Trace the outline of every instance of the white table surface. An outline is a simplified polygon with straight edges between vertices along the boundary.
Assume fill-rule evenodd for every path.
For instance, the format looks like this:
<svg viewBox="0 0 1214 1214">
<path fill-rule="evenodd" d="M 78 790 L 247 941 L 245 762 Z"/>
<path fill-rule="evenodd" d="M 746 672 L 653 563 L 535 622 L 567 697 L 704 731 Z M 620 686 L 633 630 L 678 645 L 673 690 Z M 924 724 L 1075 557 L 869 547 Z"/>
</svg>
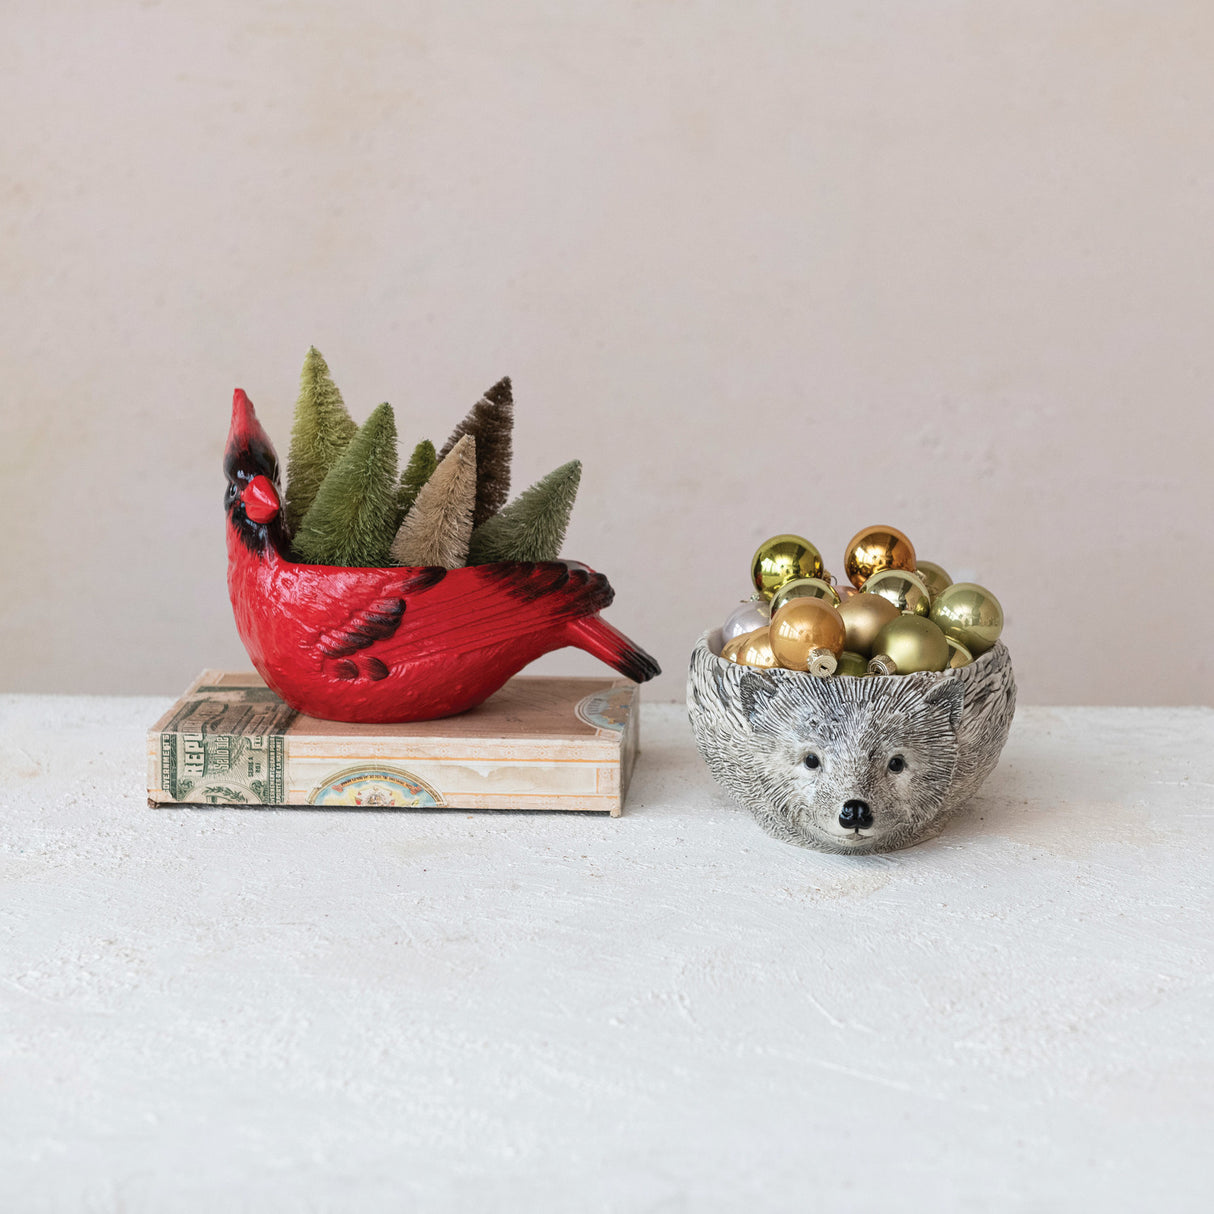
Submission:
<svg viewBox="0 0 1214 1214">
<path fill-rule="evenodd" d="M 144 733 L 169 700 L 0 696 L 0 816 L 4 893 L 0 923 L 0 1209 L 7 1211 L 685 1211 L 1210 1210 L 1214 1204 L 1214 784 L 1214 710 L 1021 709 L 1001 765 L 968 815 L 939 840 L 886 858 L 826 857 L 771 841 L 709 782 L 678 705 L 645 705 L 640 762 L 625 816 L 147 809 L 144 791 Z"/>
</svg>

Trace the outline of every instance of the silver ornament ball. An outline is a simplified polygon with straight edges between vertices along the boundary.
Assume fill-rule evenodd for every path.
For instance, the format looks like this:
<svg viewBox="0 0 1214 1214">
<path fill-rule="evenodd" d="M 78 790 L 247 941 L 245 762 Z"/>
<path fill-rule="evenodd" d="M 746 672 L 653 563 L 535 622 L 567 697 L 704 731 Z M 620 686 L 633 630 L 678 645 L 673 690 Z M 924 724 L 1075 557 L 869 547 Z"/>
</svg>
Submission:
<svg viewBox="0 0 1214 1214">
<path fill-rule="evenodd" d="M 727 618 L 722 628 L 722 644 L 737 637 L 767 626 L 770 621 L 770 603 L 762 599 L 751 599 L 743 602 L 736 607 Z"/>
</svg>

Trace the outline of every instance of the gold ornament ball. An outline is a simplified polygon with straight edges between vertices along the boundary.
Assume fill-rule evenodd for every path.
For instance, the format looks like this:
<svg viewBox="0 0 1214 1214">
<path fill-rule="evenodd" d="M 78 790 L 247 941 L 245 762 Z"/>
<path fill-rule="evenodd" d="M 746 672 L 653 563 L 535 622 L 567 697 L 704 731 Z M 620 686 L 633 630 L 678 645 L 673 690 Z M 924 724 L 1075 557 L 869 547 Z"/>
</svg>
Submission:
<svg viewBox="0 0 1214 1214">
<path fill-rule="evenodd" d="M 951 654 L 946 637 L 940 628 L 925 617 L 903 614 L 884 626 L 874 642 L 874 662 L 887 658 L 892 661 L 896 673 L 901 675 L 922 671 L 943 671 L 948 664 Z"/>
<path fill-rule="evenodd" d="M 873 643 L 881 629 L 900 614 L 898 608 L 886 598 L 877 595 L 858 593 L 841 604 L 838 611 L 845 624 L 847 649 L 866 657 L 871 656 Z"/>
<path fill-rule="evenodd" d="M 900 530 L 885 526 L 876 526 L 863 529 L 852 538 L 845 551 L 845 571 L 852 584 L 858 589 L 863 589 L 868 578 L 885 569 L 900 569 L 914 571 L 916 567 L 915 550 L 909 539 Z"/>
<path fill-rule="evenodd" d="M 820 598 L 837 607 L 840 602 L 839 596 L 833 587 L 822 578 L 798 578 L 784 584 L 771 597 L 771 612 L 773 616 L 786 602 L 796 598 Z"/>
<path fill-rule="evenodd" d="M 780 664 L 773 652 L 769 637 L 769 629 L 765 627 L 756 630 L 739 639 L 740 643 L 736 660 L 738 664 L 766 668 L 778 668 Z"/>
<path fill-rule="evenodd" d="M 946 638 L 950 649 L 950 655 L 949 668 L 962 668 L 973 663 L 974 659 L 972 653 L 962 644 L 946 634 Z"/>
<path fill-rule="evenodd" d="M 788 669 L 807 671 L 817 656 L 813 651 L 826 650 L 837 659 L 844 648 L 846 628 L 838 609 L 825 600 L 816 598 L 797 598 L 787 603 L 775 613 L 768 631 L 772 651 L 780 665 Z"/>
<path fill-rule="evenodd" d="M 976 657 L 993 647 L 1002 632 L 1004 621 L 1003 611 L 998 599 L 988 589 L 973 583 L 955 583 L 945 589 L 932 604 L 930 617 L 947 635 L 958 641 Z"/>
<path fill-rule="evenodd" d="M 749 634 L 743 634 L 727 640 L 722 646 L 720 656 L 724 659 L 734 663 L 739 663 L 739 654 Z"/>
<path fill-rule="evenodd" d="M 823 563 L 818 549 L 808 540 L 792 534 L 785 534 L 772 537 L 759 546 L 752 559 L 752 580 L 757 590 L 768 600 L 784 584 L 795 579 L 816 578 L 823 573 Z"/>
<path fill-rule="evenodd" d="M 927 617 L 929 613 L 931 600 L 927 586 L 916 572 L 889 569 L 881 571 L 866 580 L 863 593 L 879 595 L 889 601 L 901 612 Z"/>
<path fill-rule="evenodd" d="M 952 578 L 941 566 L 933 562 L 917 560 L 915 573 L 916 571 L 926 585 L 932 600 L 938 597 L 941 592 L 952 584 Z"/>
<path fill-rule="evenodd" d="M 861 592 L 849 583 L 835 583 L 834 588 L 840 599 L 841 603 L 846 601 L 855 596 Z"/>
<path fill-rule="evenodd" d="M 840 675 L 846 675 L 856 677 L 863 677 L 868 674 L 867 659 L 861 654 L 846 649 L 840 656 L 836 673 Z"/>
</svg>

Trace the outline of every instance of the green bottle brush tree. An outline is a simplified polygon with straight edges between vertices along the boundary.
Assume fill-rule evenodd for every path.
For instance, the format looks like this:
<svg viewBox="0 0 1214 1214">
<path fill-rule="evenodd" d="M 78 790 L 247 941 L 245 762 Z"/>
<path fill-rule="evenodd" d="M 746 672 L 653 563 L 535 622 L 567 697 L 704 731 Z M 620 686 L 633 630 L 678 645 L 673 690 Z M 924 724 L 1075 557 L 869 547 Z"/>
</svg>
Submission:
<svg viewBox="0 0 1214 1214">
<path fill-rule="evenodd" d="M 391 405 L 380 404 L 361 427 L 353 421 L 321 353 L 313 346 L 304 359 L 288 458 L 284 513 L 296 561 L 334 566 L 437 565 L 449 568 L 503 561 L 537 562 L 558 559 L 579 485 L 582 464 L 576 460 L 563 464 L 509 502 L 513 437 L 513 399 L 510 379 L 503 378 L 480 397 L 438 452 L 430 440 L 419 440 L 398 479 L 397 428 Z"/>
</svg>

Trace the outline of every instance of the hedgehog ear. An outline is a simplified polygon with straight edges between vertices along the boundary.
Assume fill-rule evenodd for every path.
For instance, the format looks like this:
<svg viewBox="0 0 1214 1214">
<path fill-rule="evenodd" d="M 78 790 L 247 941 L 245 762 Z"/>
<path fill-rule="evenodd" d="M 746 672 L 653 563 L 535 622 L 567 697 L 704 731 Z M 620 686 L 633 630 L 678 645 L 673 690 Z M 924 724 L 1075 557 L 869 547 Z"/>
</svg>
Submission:
<svg viewBox="0 0 1214 1214">
<path fill-rule="evenodd" d="M 928 691 L 924 697 L 924 702 L 929 706 L 942 708 L 947 712 L 951 730 L 956 730 L 965 698 L 964 687 L 959 678 L 950 678 L 942 681 Z"/>
<path fill-rule="evenodd" d="M 758 716 L 776 694 L 775 680 L 757 671 L 748 671 L 742 675 L 739 688 L 742 709 L 749 724 L 754 728 Z"/>
</svg>

